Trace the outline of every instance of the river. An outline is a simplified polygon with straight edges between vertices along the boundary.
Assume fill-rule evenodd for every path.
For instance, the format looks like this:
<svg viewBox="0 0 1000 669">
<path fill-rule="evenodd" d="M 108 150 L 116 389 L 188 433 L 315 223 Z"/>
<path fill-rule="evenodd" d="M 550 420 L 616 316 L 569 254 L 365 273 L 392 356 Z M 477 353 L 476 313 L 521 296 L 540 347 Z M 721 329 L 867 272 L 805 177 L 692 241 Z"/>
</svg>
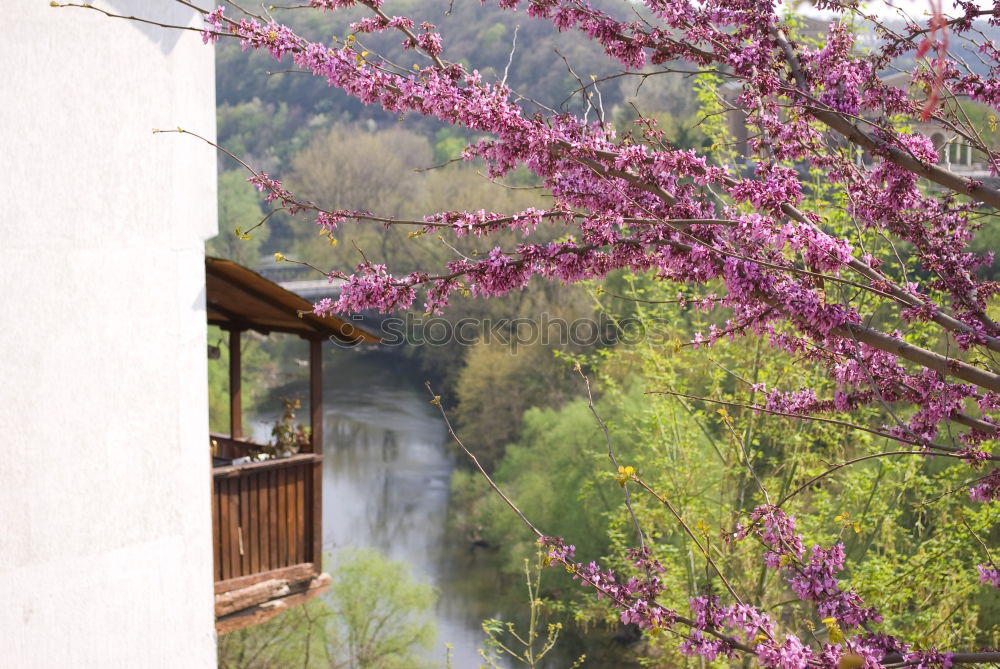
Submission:
<svg viewBox="0 0 1000 669">
<path fill-rule="evenodd" d="M 480 666 L 478 651 L 482 643 L 481 619 L 499 613 L 489 610 L 489 601 L 468 599 L 468 588 L 461 588 L 464 579 L 475 578 L 477 590 L 484 593 L 499 587 L 498 574 L 487 556 L 477 555 L 464 545 L 455 545 L 446 534 L 451 473 L 455 463 L 446 450 L 447 433 L 443 422 L 421 381 L 395 358 L 343 352 L 324 374 L 326 440 L 324 471 L 324 549 L 332 553 L 347 546 L 373 546 L 391 558 L 410 564 L 418 580 L 436 587 L 440 593 L 437 607 L 438 653 L 443 665 L 444 643 L 453 644 L 453 663 L 456 668 Z"/>
<path fill-rule="evenodd" d="M 456 669 L 477 668 L 482 662 L 477 649 L 483 647 L 482 619 L 502 615 L 493 601 L 503 584 L 490 552 L 472 548 L 465 539 L 448 536 L 447 526 L 450 482 L 455 463 L 446 447 L 447 431 L 420 378 L 399 356 L 328 349 L 324 359 L 324 465 L 323 486 L 324 550 L 332 556 L 345 547 L 374 547 L 392 559 L 408 563 L 416 580 L 436 587 L 439 597 L 436 607 L 437 643 L 428 659 L 445 666 L 445 643 L 452 645 L 452 666 Z M 294 380 L 276 390 L 262 404 L 273 407 L 281 396 L 307 397 L 305 377 L 290 359 L 283 367 Z M 253 418 L 255 436 L 266 440 L 274 414 L 264 413 Z"/>
</svg>

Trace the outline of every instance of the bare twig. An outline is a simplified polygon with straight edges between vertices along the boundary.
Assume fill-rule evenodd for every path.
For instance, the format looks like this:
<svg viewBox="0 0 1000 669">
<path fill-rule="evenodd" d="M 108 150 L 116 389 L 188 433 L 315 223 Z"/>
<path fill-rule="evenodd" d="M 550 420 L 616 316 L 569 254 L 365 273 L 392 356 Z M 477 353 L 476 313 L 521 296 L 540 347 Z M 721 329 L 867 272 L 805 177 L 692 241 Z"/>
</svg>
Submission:
<svg viewBox="0 0 1000 669">
<path fill-rule="evenodd" d="M 835 425 L 865 432 L 878 436 L 913 445 L 949 452 L 958 452 L 957 448 L 928 441 L 911 439 L 861 425 L 830 418 L 798 414 L 769 409 L 760 406 L 716 399 L 666 390 L 648 391 L 645 394 L 660 394 L 680 397 L 750 410 L 797 420 L 804 420 Z M 988 459 L 1000 459 L 999 457 L 992 456 Z"/>
<path fill-rule="evenodd" d="M 594 403 L 589 379 L 582 369 L 580 363 L 576 362 L 574 368 L 583 380 L 586 388 L 589 409 L 602 430 L 606 440 L 608 456 L 615 471 L 620 471 L 620 466 L 615 455 L 608 427 L 597 411 Z M 624 493 L 625 504 L 638 537 L 640 548 L 645 549 L 646 545 L 644 535 L 636 516 L 632 505 L 630 492 L 627 486 L 627 481 L 623 481 L 622 485 Z"/>
<path fill-rule="evenodd" d="M 501 81 L 502 85 L 506 86 L 510 67 L 512 63 L 516 48 L 517 36 L 520 25 L 516 25 L 514 29 L 511 48 L 508 61 L 505 67 L 503 77 Z"/>
<path fill-rule="evenodd" d="M 465 445 L 454 430 L 441 402 L 441 397 L 435 394 L 429 381 L 424 384 L 432 398 L 431 402 L 437 406 L 447 428 L 449 436 L 451 436 L 485 479 L 491 488 L 517 515 L 534 534 L 539 538 L 545 537 L 524 514 L 499 487 L 493 479 L 484 469 L 476 457 Z"/>
</svg>

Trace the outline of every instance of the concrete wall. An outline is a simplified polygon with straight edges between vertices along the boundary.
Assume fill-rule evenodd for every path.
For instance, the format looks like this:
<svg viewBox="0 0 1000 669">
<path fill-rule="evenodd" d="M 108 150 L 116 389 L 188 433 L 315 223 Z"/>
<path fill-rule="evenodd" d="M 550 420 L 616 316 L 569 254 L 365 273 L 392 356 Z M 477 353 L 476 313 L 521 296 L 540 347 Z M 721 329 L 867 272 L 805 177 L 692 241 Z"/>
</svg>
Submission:
<svg viewBox="0 0 1000 669">
<path fill-rule="evenodd" d="M 188 136 L 151 133 L 152 128 L 184 127 L 214 137 L 214 55 L 195 32 L 178 32 L 105 17 L 84 9 L 50 8 L 47 0 L 18 0 L 5 7 L 0 56 L 4 71 L 0 84 L 0 594 L 0 665 L 8 667 L 197 668 L 215 665 L 207 408 L 203 241 L 216 233 L 214 150 Z M 201 25 L 193 11 L 165 0 L 103 0 L 99 5 L 117 13 L 151 16 L 168 23 Z"/>
</svg>

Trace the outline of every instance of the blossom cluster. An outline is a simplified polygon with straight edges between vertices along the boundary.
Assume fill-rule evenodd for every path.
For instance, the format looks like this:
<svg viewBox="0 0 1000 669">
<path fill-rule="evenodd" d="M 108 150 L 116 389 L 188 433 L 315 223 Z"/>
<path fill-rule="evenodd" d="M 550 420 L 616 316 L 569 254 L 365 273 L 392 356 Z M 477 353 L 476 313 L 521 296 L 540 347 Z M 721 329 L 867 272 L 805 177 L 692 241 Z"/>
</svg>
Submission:
<svg viewBox="0 0 1000 669">
<path fill-rule="evenodd" d="M 842 659 L 848 655 L 857 659 L 855 666 L 877 669 L 885 658 L 896 654 L 918 667 L 951 667 L 951 655 L 925 650 L 916 650 L 888 635 L 869 632 L 870 625 L 881 621 L 879 614 L 851 590 L 842 588 L 836 576 L 844 567 L 844 548 L 839 543 L 827 549 L 815 545 L 807 559 L 801 537 L 796 531 L 794 519 L 772 505 L 756 507 L 746 523 L 727 536 L 731 542 L 755 537 L 765 546 L 765 563 L 784 574 L 792 591 L 801 601 L 813 604 L 828 633 L 828 640 L 815 648 L 794 634 L 777 635 L 775 621 L 758 607 L 741 601 L 726 605 L 715 595 L 701 595 L 689 599 L 690 616 L 661 606 L 656 599 L 666 588 L 658 576 L 664 571 L 648 548 L 630 550 L 629 557 L 639 575 L 620 580 L 616 573 L 593 562 L 586 564 L 574 561 L 574 547 L 558 537 L 540 537 L 546 562 L 562 564 L 574 578 L 594 590 L 598 599 L 607 599 L 619 612 L 620 621 L 648 630 L 677 629 L 679 625 L 686 627 L 679 650 L 686 655 L 700 657 L 708 661 L 735 656 L 736 652 L 752 653 L 765 669 L 805 669 L 809 667 L 839 667 Z M 982 564 L 979 571 L 984 582 L 999 578 L 995 571 Z"/>
</svg>

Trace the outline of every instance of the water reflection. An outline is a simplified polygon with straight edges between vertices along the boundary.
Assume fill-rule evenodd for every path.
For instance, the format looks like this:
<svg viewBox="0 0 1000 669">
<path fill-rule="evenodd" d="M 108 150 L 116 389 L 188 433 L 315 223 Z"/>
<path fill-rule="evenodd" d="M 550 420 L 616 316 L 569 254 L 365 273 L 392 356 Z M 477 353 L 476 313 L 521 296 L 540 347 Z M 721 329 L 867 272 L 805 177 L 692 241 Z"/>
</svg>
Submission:
<svg viewBox="0 0 1000 669">
<path fill-rule="evenodd" d="M 329 519 L 324 535 L 324 548 L 332 551 L 344 546 L 373 545 L 394 558 L 411 560 L 419 574 L 430 576 L 435 572 L 433 554 L 442 539 L 452 463 L 442 447 L 446 432 L 432 414 L 424 413 L 415 393 L 383 386 L 369 389 L 381 399 L 374 407 L 366 395 L 334 397 L 334 404 L 325 410 L 324 429 L 328 431 L 324 468 L 324 518 Z"/>
<path fill-rule="evenodd" d="M 481 594 L 480 586 L 468 591 L 469 584 L 492 584 L 496 579 L 494 566 L 486 568 L 493 575 L 469 573 L 469 560 L 460 555 L 458 565 L 453 554 L 466 552 L 465 545 L 449 546 L 446 530 L 450 478 L 454 465 L 445 448 L 447 431 L 435 408 L 430 402 L 420 378 L 401 369 L 397 361 L 378 356 L 347 354 L 326 358 L 324 430 L 324 550 L 331 552 L 350 546 L 374 546 L 392 558 L 410 564 L 418 580 L 436 586 L 440 592 L 437 614 L 439 636 L 437 659 L 444 663 L 443 643 L 454 643 L 453 665 L 458 668 L 479 666 Z"/>
</svg>

